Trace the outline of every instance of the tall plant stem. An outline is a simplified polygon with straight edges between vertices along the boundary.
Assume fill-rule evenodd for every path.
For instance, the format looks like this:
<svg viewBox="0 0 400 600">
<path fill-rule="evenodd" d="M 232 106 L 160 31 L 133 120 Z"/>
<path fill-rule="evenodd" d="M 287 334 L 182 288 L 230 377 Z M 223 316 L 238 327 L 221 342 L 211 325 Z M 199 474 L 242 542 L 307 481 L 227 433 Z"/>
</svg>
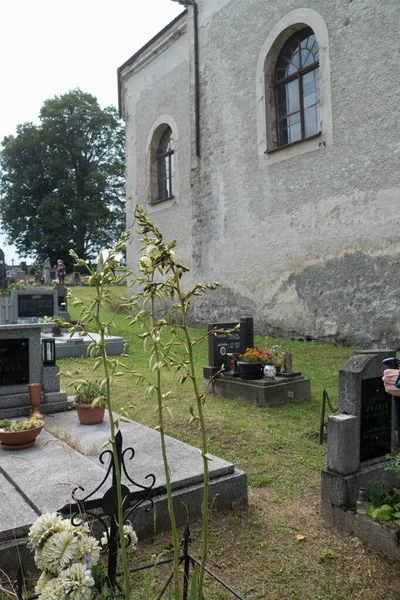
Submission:
<svg viewBox="0 0 400 600">
<path fill-rule="evenodd" d="M 180 594 L 179 567 L 179 552 L 180 548 L 175 516 L 173 505 L 171 481 L 165 440 L 163 414 L 163 402 L 161 386 L 161 377 L 159 365 L 160 361 L 160 353 L 159 344 L 155 338 L 157 336 L 152 336 L 153 343 L 156 360 L 158 367 L 156 370 L 158 412 L 161 443 L 161 448 L 166 481 L 168 508 L 170 519 L 172 532 L 174 552 L 174 594 L 175 600 L 179 600 Z M 155 305 L 154 294 L 151 297 L 151 311 L 152 329 L 154 326 L 155 320 Z"/>
<path fill-rule="evenodd" d="M 110 435 L 116 479 L 117 495 L 118 525 L 123 577 L 123 588 L 125 600 L 129 600 L 130 596 L 128 561 L 125 537 L 123 528 L 124 524 L 124 518 L 123 501 L 121 483 L 121 474 L 115 441 L 115 425 L 112 410 L 110 390 L 110 379 L 105 342 L 105 336 L 103 327 L 101 322 L 100 315 L 101 299 L 102 297 L 100 287 L 96 285 L 97 299 L 97 304 L 95 313 L 95 317 L 97 328 L 100 333 L 100 346 L 104 372 L 106 383 L 106 399 L 110 425 Z"/>
<path fill-rule="evenodd" d="M 201 428 L 202 443 L 203 475 L 204 479 L 203 500 L 203 506 L 202 535 L 203 533 L 201 560 L 198 577 L 198 587 L 197 591 L 199 600 L 203 599 L 203 590 L 206 562 L 208 553 L 209 537 L 208 511 L 209 499 L 209 475 L 208 460 L 207 456 L 208 452 L 208 442 L 201 394 L 198 387 L 195 372 L 193 349 L 188 329 L 187 318 L 187 308 L 180 285 L 180 274 L 174 269 L 176 289 L 180 300 L 182 320 L 182 328 L 186 341 L 190 374 L 197 404 L 198 416 Z"/>
</svg>

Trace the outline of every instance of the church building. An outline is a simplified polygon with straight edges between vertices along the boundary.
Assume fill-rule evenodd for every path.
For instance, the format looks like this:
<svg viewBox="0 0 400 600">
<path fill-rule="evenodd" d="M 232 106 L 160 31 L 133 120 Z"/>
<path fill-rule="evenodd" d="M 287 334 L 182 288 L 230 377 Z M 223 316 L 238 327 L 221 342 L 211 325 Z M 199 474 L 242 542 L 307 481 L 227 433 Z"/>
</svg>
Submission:
<svg viewBox="0 0 400 600">
<path fill-rule="evenodd" d="M 189 283 L 220 282 L 218 289 L 193 302 L 192 322 L 199 324 L 231 321 L 252 315 L 256 331 L 289 337 L 328 340 L 354 344 L 367 348 L 379 345 L 400 346 L 400 49 L 400 1 L 396 0 L 164 0 L 180 2 L 183 12 L 118 69 L 120 112 L 126 123 L 127 227 L 132 229 L 135 204 L 143 204 L 154 223 L 162 230 L 167 240 L 178 239 L 177 257 L 190 268 Z M 137 263 L 137 243 L 134 239 L 127 250 L 127 266 L 133 268 Z"/>
</svg>

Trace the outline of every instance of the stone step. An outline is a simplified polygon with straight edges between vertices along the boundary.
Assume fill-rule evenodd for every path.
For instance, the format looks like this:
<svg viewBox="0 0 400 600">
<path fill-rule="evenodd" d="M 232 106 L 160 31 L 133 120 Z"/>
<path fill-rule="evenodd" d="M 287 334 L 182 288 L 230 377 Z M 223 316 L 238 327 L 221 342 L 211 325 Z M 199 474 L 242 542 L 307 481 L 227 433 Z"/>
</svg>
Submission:
<svg viewBox="0 0 400 600">
<path fill-rule="evenodd" d="M 0 419 L 11 418 L 19 418 L 29 416 L 32 410 L 32 406 L 28 394 L 17 394 L 19 395 L 8 396 L 4 398 L 0 398 Z M 40 411 L 45 414 L 54 413 L 70 410 L 73 404 L 73 397 L 68 397 L 65 392 L 52 392 L 44 394 L 44 400 L 40 405 Z"/>
</svg>

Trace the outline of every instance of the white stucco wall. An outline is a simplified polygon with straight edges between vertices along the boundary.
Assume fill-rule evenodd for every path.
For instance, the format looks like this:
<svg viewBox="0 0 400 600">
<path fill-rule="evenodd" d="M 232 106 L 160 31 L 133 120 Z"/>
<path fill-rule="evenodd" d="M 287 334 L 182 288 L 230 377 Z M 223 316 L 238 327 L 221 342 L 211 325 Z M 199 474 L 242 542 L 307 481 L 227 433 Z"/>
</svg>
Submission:
<svg viewBox="0 0 400 600">
<path fill-rule="evenodd" d="M 262 0 L 198 0 L 199 20 L 201 159 L 197 161 L 190 144 L 193 90 L 188 88 L 190 63 L 193 59 L 191 8 L 188 17 L 188 38 L 181 37 L 166 52 L 167 66 L 154 60 L 143 69 L 141 84 L 126 84 L 128 118 L 128 202 L 144 193 L 145 159 L 137 148 L 159 112 L 169 112 L 178 123 L 180 156 L 182 143 L 193 152 L 179 159 L 179 207 L 168 207 L 155 217 L 169 236 L 180 238 L 195 280 L 221 282 L 220 290 L 195 302 L 194 320 L 205 323 L 220 319 L 253 316 L 258 331 L 313 338 L 328 338 L 365 345 L 398 343 L 400 331 L 397 307 L 400 299 L 399 173 L 400 143 L 399 126 L 400 68 L 398 38 L 400 3 L 396 0 L 378 3 L 373 0 L 279 0 L 271 4 Z M 328 143 L 275 162 L 260 155 L 259 56 L 273 28 L 290 13 L 302 9 L 316 13 L 326 25 L 328 40 L 331 129 Z M 174 47 L 175 62 L 167 55 Z M 136 180 L 129 172 L 137 171 Z"/>
<path fill-rule="evenodd" d="M 188 43 L 185 16 L 155 44 L 157 52 L 151 48 L 123 70 L 121 87 L 123 108 L 126 127 L 126 164 L 127 228 L 135 232 L 134 219 L 134 208 L 137 203 L 143 205 L 157 226 L 161 227 L 167 241 L 177 239 L 179 246 L 179 257 L 184 264 L 190 264 L 192 252 L 191 223 L 190 166 L 190 129 Z M 152 205 L 150 201 L 149 188 L 149 151 L 153 133 L 163 122 L 171 127 L 175 141 L 175 179 L 172 199 Z M 136 271 L 138 244 L 138 238 L 134 235 L 128 247 L 127 256 L 127 265 Z"/>
</svg>

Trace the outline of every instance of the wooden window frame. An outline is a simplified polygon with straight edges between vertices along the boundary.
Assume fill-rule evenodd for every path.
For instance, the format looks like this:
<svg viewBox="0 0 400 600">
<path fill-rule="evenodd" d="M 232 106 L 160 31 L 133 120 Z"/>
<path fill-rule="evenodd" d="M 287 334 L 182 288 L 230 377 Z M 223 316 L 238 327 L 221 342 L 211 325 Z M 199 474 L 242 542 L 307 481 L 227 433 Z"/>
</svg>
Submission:
<svg viewBox="0 0 400 600">
<path fill-rule="evenodd" d="M 274 71 L 274 90 L 276 129 L 277 149 L 284 148 L 321 134 L 320 130 L 310 136 L 305 135 L 304 99 L 303 92 L 303 77 L 308 73 L 320 68 L 320 61 L 318 60 L 306 67 L 299 66 L 298 71 L 277 82 L 277 71 L 280 58 L 289 44 L 297 37 L 299 48 L 302 40 L 306 34 L 308 36 L 312 34 L 315 36 L 315 32 L 309 27 L 297 31 L 287 39 L 280 51 L 277 58 Z M 282 117 L 279 117 L 278 108 L 278 89 L 294 80 L 298 80 L 299 94 L 299 106 L 300 120 L 301 138 L 293 142 L 281 143 L 280 137 L 279 122 Z M 289 112 L 285 117 L 290 117 Z"/>
<path fill-rule="evenodd" d="M 173 145 L 173 136 L 171 127 L 167 126 L 163 132 L 158 143 L 155 155 L 157 182 L 157 198 L 152 201 L 154 203 L 161 202 L 173 198 L 173 156 L 175 152 Z M 160 154 L 159 152 L 160 144 L 167 131 L 169 132 L 171 149 Z M 161 168 L 165 171 L 165 176 L 160 180 Z M 169 191 L 169 195 L 164 195 L 164 190 Z M 166 163 L 169 168 L 165 168 Z"/>
</svg>

